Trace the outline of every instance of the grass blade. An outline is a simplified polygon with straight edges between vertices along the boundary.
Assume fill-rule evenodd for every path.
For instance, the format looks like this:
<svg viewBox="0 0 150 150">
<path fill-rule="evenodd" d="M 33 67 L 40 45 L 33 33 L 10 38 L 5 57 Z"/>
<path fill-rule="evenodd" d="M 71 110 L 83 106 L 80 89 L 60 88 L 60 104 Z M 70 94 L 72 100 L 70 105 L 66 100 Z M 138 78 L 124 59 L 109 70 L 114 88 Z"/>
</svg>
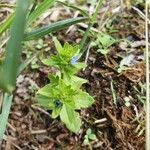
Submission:
<svg viewBox="0 0 150 150">
<path fill-rule="evenodd" d="M 12 92 L 15 86 L 18 69 L 20 59 L 21 48 L 21 44 L 23 40 L 24 34 L 24 28 L 25 28 L 27 9 L 28 11 L 29 0 L 18 0 L 17 3 L 16 14 L 14 18 L 14 21 L 11 27 L 10 33 L 10 37 L 8 42 L 6 46 L 6 56 L 4 61 L 0 69 L 0 88 L 7 92 Z"/>
<path fill-rule="evenodd" d="M 7 30 L 10 26 L 12 22 L 14 17 L 14 13 L 10 15 L 0 26 L 0 35 Z"/>
<path fill-rule="evenodd" d="M 0 3 L 0 8 L 5 8 L 3 7 L 10 8 L 15 8 L 15 5 L 13 5 L 5 3 Z"/>
<path fill-rule="evenodd" d="M 9 96 L 9 95 L 5 93 L 4 95 L 3 102 L 2 113 L 0 115 L 0 121 L 1 119 L 0 124 L 0 144 L 2 142 L 4 133 L 6 128 L 8 118 L 9 114 L 12 101 L 13 96 Z"/>
<path fill-rule="evenodd" d="M 30 64 L 37 55 L 39 52 L 34 55 L 30 57 L 23 61 L 19 67 L 18 71 L 18 75 Z"/>
<path fill-rule="evenodd" d="M 116 107 L 117 105 L 117 101 L 116 92 L 114 88 L 114 86 L 113 79 L 111 77 L 110 86 L 112 94 L 113 102 Z"/>
<path fill-rule="evenodd" d="M 58 31 L 59 30 L 60 30 L 72 25 L 83 21 L 87 19 L 84 17 L 77 17 L 79 18 L 74 18 L 68 19 L 61 21 L 59 21 L 55 23 L 49 25 L 45 27 L 40 28 L 25 34 L 24 39 L 25 41 L 26 39 L 26 41 L 35 39 L 40 38 L 46 35 L 47 34 Z"/>
<path fill-rule="evenodd" d="M 29 25 L 34 21 L 44 12 L 50 7 L 54 4 L 55 0 L 44 0 L 43 2 L 38 5 L 36 9 L 32 12 L 27 21 L 27 25 Z"/>
<path fill-rule="evenodd" d="M 88 27 L 85 32 L 83 37 L 80 43 L 80 50 L 81 52 L 80 57 L 81 57 L 83 53 L 84 53 L 86 49 L 83 49 L 83 48 L 88 37 L 88 35 L 90 31 L 91 28 L 96 20 L 99 10 L 102 6 L 103 4 L 103 0 L 99 0 L 97 5 L 96 6 L 94 14 L 90 17 L 90 21 L 91 20 L 88 25 Z"/>
<path fill-rule="evenodd" d="M 89 14 L 85 11 L 87 10 L 83 10 L 76 6 L 68 3 L 57 0 L 56 2 L 57 2 L 67 7 L 71 8 L 80 12 L 83 16 L 88 17 L 89 17 Z"/>
</svg>

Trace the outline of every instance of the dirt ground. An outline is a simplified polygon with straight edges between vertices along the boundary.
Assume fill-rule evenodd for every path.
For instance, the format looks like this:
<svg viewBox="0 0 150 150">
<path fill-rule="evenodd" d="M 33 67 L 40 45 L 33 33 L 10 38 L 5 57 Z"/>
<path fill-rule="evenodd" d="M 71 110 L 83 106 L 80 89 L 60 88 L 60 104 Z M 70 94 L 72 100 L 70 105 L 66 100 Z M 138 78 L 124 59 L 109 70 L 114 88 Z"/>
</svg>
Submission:
<svg viewBox="0 0 150 150">
<path fill-rule="evenodd" d="M 40 61 L 35 62 L 40 66 L 34 69 L 32 64 L 18 77 L 16 89 L 14 93 L 14 98 L 2 147 L 3 150 L 59 150 L 87 150 L 89 147 L 84 146 L 83 142 L 86 131 L 89 127 L 96 135 L 98 140 L 90 142 L 94 150 L 144 150 L 145 140 L 145 123 L 144 116 L 145 118 L 144 102 L 140 99 L 145 96 L 145 92 L 142 86 L 145 82 L 144 69 L 145 67 L 143 59 L 144 55 L 144 42 L 145 38 L 144 33 L 144 19 L 132 8 L 124 8 L 121 13 L 111 14 L 103 20 L 108 22 L 101 30 L 108 33 L 112 36 L 118 39 L 126 39 L 132 43 L 128 44 L 121 40 L 110 47 L 107 56 L 97 52 L 95 47 L 90 49 L 87 59 L 87 66 L 85 70 L 81 70 L 78 75 L 83 78 L 88 79 L 87 83 L 83 85 L 83 89 L 90 93 L 95 98 L 95 103 L 89 108 L 85 110 L 81 110 L 80 113 L 82 121 L 82 127 L 78 135 L 69 132 L 59 120 L 59 118 L 54 120 L 50 117 L 49 112 L 43 111 L 45 110 L 36 106 L 35 91 L 49 82 L 47 77 L 48 73 L 53 72 L 53 68 L 49 68 L 42 65 Z M 85 30 L 84 26 L 79 25 L 72 27 L 68 33 L 68 28 L 57 33 L 54 33 L 62 43 L 67 41 L 71 43 L 75 42 L 78 43 L 82 37 L 83 33 L 79 30 Z M 124 71 L 118 73 L 117 69 L 122 59 L 130 54 L 133 54 L 135 62 Z M 50 51 L 44 51 L 45 56 L 46 55 L 54 51 L 54 46 L 50 37 L 46 36 L 43 40 L 46 46 L 40 49 L 36 48 L 34 49 L 39 51 L 45 47 Z M 61 8 L 62 12 L 60 13 L 58 18 L 53 18 L 52 13 L 50 18 L 53 23 L 53 21 L 74 16 L 74 11 L 67 11 L 63 8 Z M 113 89 L 115 93 L 116 103 L 114 103 L 113 93 L 111 83 L 113 84 Z M 126 106 L 126 97 L 130 98 L 130 105 Z M 27 51 L 23 50 L 22 58 L 27 57 Z M 98 22 L 102 17 L 104 9 L 99 15 Z M 96 22 L 93 28 L 99 30 L 98 25 Z M 86 58 L 87 52 L 83 55 L 82 60 L 83 62 Z M 91 34 L 89 37 L 87 42 L 94 39 Z M 46 17 L 45 20 L 46 24 L 50 17 Z M 55 15 L 57 10 L 52 10 Z M 107 26 L 109 21 L 112 26 Z M 137 9 L 143 11 L 142 7 Z M 93 31 L 94 35 L 99 33 Z M 31 44 L 36 46 L 36 42 Z M 131 60 L 126 59 L 126 63 Z M 109 27 L 113 27 L 114 31 Z M 88 50 L 88 46 L 84 48 Z M 5 15 L 6 11 L 2 13 Z"/>
</svg>

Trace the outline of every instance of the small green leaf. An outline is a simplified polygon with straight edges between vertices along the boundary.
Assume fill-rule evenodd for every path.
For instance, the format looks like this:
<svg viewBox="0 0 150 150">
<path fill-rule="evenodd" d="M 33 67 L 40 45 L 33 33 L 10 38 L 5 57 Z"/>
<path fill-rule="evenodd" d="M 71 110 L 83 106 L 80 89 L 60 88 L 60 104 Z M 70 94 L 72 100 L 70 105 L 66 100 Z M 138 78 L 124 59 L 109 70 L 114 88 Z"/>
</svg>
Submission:
<svg viewBox="0 0 150 150">
<path fill-rule="evenodd" d="M 64 76 L 64 80 L 66 84 L 71 85 L 74 90 L 79 90 L 82 85 L 83 84 L 87 82 L 87 80 L 81 78 L 74 75 L 70 76 L 72 77 Z"/>
<path fill-rule="evenodd" d="M 83 142 L 84 145 L 89 145 L 89 141 L 88 138 L 85 138 Z"/>
<path fill-rule="evenodd" d="M 80 91 L 77 95 L 74 96 L 74 100 L 76 108 L 77 109 L 86 108 L 90 106 L 94 103 L 94 98 L 93 100 L 92 95 L 91 97 L 88 93 Z"/>
<path fill-rule="evenodd" d="M 67 109 L 66 105 L 63 105 L 61 112 L 61 116 L 60 114 L 61 119 L 64 123 L 69 124 L 72 122 L 73 122 L 74 116 L 74 110 L 69 108 L 69 106 Z"/>
<path fill-rule="evenodd" d="M 38 94 L 36 97 L 37 100 L 39 105 L 45 108 L 50 110 L 54 109 L 54 107 L 53 100 L 49 97 L 48 97 L 41 95 Z"/>
<path fill-rule="evenodd" d="M 57 39 L 56 37 L 53 37 L 53 41 L 54 41 L 57 52 L 60 53 L 62 52 L 63 48 L 61 44 Z"/>
<path fill-rule="evenodd" d="M 50 58 L 44 59 L 42 61 L 43 64 L 49 66 L 58 68 L 57 62 L 58 62 L 56 57 L 54 56 L 56 55 L 52 55 Z"/>
<path fill-rule="evenodd" d="M 63 47 L 63 51 L 62 51 L 61 55 L 67 57 L 71 59 L 73 56 L 77 55 L 79 50 L 79 46 L 77 45 L 73 46 L 66 42 Z"/>
<path fill-rule="evenodd" d="M 74 82 L 80 82 L 81 84 L 79 87 L 80 88 L 82 84 L 83 84 L 87 82 L 87 80 L 74 75 L 75 76 L 71 76 L 71 80 Z"/>
<path fill-rule="evenodd" d="M 79 130 L 81 125 L 81 121 L 79 117 L 79 114 L 74 111 L 75 110 L 68 108 L 70 107 L 66 107 L 64 104 L 60 113 L 60 117 L 63 123 L 64 122 L 66 124 L 67 128 L 73 132 L 77 133 Z"/>
<path fill-rule="evenodd" d="M 109 50 L 107 49 L 98 49 L 97 52 L 99 52 L 104 55 L 108 54 Z"/>
<path fill-rule="evenodd" d="M 78 69 L 80 70 L 81 69 L 86 67 L 86 64 L 85 63 L 77 62 L 74 66 Z"/>
<path fill-rule="evenodd" d="M 90 140 L 97 140 L 97 138 L 95 134 L 89 134 L 88 137 Z"/>
<path fill-rule="evenodd" d="M 83 137 L 86 139 L 88 139 L 88 135 L 87 134 Z"/>
<path fill-rule="evenodd" d="M 53 108 L 52 114 L 52 118 L 57 118 L 60 114 L 61 109 L 59 108 L 55 108 L 54 110 Z"/>
<path fill-rule="evenodd" d="M 89 135 L 93 132 L 92 131 L 89 127 L 86 132 L 87 135 Z"/>
<path fill-rule="evenodd" d="M 38 90 L 37 94 L 38 94 L 48 97 L 52 97 L 53 95 L 53 90 L 54 90 L 52 85 L 50 84 L 48 84 L 42 88 L 39 90 Z"/>
<path fill-rule="evenodd" d="M 104 49 L 106 49 L 110 47 L 110 46 L 116 42 L 116 40 L 114 38 L 107 34 L 100 34 L 98 37 L 99 42 L 101 43 Z"/>
<path fill-rule="evenodd" d="M 59 81 L 59 76 L 55 76 L 51 74 L 48 74 L 48 79 L 49 77 L 50 83 L 51 85 L 56 87 L 58 85 Z"/>
</svg>

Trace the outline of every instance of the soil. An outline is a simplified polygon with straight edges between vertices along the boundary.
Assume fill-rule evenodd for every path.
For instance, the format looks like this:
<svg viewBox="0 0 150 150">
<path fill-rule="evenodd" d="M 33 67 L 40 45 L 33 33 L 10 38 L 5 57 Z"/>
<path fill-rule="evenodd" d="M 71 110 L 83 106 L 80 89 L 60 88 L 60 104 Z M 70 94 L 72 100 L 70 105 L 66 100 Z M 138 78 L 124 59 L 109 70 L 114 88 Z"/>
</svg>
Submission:
<svg viewBox="0 0 150 150">
<path fill-rule="evenodd" d="M 13 150 L 17 149 L 22 150 L 53 150 L 57 149 L 66 150 L 86 150 L 89 148 L 83 144 L 84 137 L 88 128 L 91 128 L 97 137 L 97 141 L 91 141 L 92 149 L 99 150 L 144 150 L 145 143 L 144 122 L 145 112 L 143 104 L 138 98 L 146 95 L 141 90 L 142 88 L 139 83 L 144 84 L 145 82 L 145 75 L 144 77 L 145 67 L 142 59 L 136 61 L 135 65 L 129 66 L 127 70 L 118 73 L 117 69 L 122 58 L 119 56 L 125 56 L 130 51 L 136 58 L 142 55 L 143 57 L 144 47 L 145 46 L 141 45 L 135 47 L 124 45 L 126 50 L 121 47 L 121 41 L 109 47 L 111 48 L 107 56 L 101 54 L 96 51 L 96 48 L 91 48 L 89 54 L 86 69 L 79 72 L 78 75 L 83 78 L 89 80 L 82 88 L 95 98 L 95 103 L 90 108 L 80 111 L 82 122 L 82 126 L 79 134 L 74 134 L 68 131 L 64 125 L 60 122 L 59 118 L 54 120 L 50 117 L 49 112 L 44 111 L 44 109 L 37 107 L 36 105 L 35 93 L 37 89 L 49 82 L 47 78 L 48 73 L 53 72 L 55 70 L 42 65 L 38 60 L 39 67 L 33 70 L 31 65 L 18 77 L 16 89 L 14 93 L 14 98 L 5 135 L 2 146 L 2 150 Z M 125 10 L 120 14 L 115 15 L 111 22 L 116 32 L 112 32 L 109 27 L 105 27 L 105 31 L 109 32 L 114 37 L 120 39 L 129 39 L 133 43 L 145 40 L 144 33 L 144 21 L 137 13 L 130 9 L 131 10 Z M 64 30 L 55 34 L 62 43 L 67 41 L 71 43 L 80 41 L 82 34 L 77 28 L 84 29 L 79 26 L 76 26 L 73 31 L 66 34 L 67 29 Z M 46 55 L 53 51 L 54 47 L 50 37 L 47 37 L 42 40 L 51 48 L 51 52 L 44 52 Z M 114 101 L 111 84 L 112 82 L 116 97 L 116 104 Z M 127 107 L 125 99 L 127 96 L 130 100 L 130 106 Z M 81 60 L 84 61 L 86 56 L 86 51 Z M 92 35 L 87 42 L 93 39 Z M 67 12 L 61 19 L 64 17 L 68 16 Z"/>
</svg>

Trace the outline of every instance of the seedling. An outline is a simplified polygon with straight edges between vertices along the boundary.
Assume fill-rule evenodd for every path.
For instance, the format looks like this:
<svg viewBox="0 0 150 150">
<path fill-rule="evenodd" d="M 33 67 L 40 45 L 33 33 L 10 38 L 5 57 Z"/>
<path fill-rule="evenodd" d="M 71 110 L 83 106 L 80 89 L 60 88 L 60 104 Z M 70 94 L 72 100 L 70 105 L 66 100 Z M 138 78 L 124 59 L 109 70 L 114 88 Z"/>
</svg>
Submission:
<svg viewBox="0 0 150 150">
<path fill-rule="evenodd" d="M 86 66 L 84 63 L 82 63 L 78 62 L 79 54 L 79 46 L 77 45 L 73 46 L 67 43 L 66 42 L 62 48 L 62 46 L 59 41 L 55 38 L 54 37 L 54 41 L 57 52 L 57 55 L 51 55 L 48 59 L 44 59 L 42 62 L 46 65 L 54 67 L 58 69 L 62 75 L 65 75 L 65 77 L 70 77 L 79 71 L 79 69 L 80 69 Z"/>
<path fill-rule="evenodd" d="M 93 140 L 93 141 L 97 140 L 97 138 L 95 134 L 91 132 L 93 131 L 89 128 L 86 132 L 86 135 L 84 137 L 84 143 L 83 141 L 84 145 L 88 145 L 90 150 L 92 150 L 92 145 L 91 147 L 90 141 Z"/>
<path fill-rule="evenodd" d="M 118 41 L 111 36 L 107 34 L 103 33 L 98 35 L 96 40 L 90 44 L 93 44 L 90 46 L 94 47 L 97 46 L 95 47 L 99 47 L 98 48 L 97 52 L 99 52 L 104 55 L 107 55 L 108 51 L 109 53 L 109 48 L 115 43 Z"/>
<path fill-rule="evenodd" d="M 124 99 L 125 101 L 125 105 L 126 107 L 130 107 L 131 105 L 130 98 L 129 97 L 125 97 Z"/>
<path fill-rule="evenodd" d="M 57 118 L 59 115 L 62 122 L 65 123 L 66 127 L 71 131 L 77 133 L 79 130 L 81 125 L 81 121 L 79 115 L 79 113 L 75 111 L 78 110 L 91 106 L 94 101 L 92 97 L 87 93 L 83 91 L 80 89 L 82 84 L 86 82 L 87 81 L 83 79 L 76 76 L 75 75 L 79 70 L 80 69 L 85 66 L 84 63 L 82 63 L 78 62 L 78 57 L 79 51 L 78 46 L 73 46 L 67 43 L 66 42 L 62 48 L 62 46 L 59 41 L 55 38 L 54 37 L 55 46 L 57 51 L 57 55 L 51 55 L 48 59 L 44 59 L 42 62 L 46 65 L 53 67 L 54 67 L 59 70 L 58 71 L 55 75 L 49 75 L 50 84 L 47 85 L 40 89 L 37 93 L 38 104 L 44 107 L 48 110 L 52 110 L 52 118 Z"/>
</svg>

